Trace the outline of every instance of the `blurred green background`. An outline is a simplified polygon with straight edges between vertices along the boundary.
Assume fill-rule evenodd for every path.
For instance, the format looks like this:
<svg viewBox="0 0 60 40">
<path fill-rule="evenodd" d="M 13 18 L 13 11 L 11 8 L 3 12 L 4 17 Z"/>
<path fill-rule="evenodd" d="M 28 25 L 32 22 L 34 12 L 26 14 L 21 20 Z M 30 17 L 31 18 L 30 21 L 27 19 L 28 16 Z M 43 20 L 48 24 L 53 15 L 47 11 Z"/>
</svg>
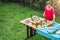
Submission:
<svg viewBox="0 0 60 40">
<path fill-rule="evenodd" d="M 24 6 L 18 3 L 12 2 L 11 2 L 7 3 L 9 2 L 5 3 L 1 2 L 0 5 L 0 40 L 24 40 L 26 37 L 26 26 L 20 23 L 19 21 L 20 21 L 26 18 L 30 17 L 34 15 L 36 15 L 40 17 L 42 17 L 43 11 L 44 10 L 39 10 L 35 9 L 32 7 L 28 6 Z M 49 39 L 41 35 L 38 34 L 36 35 L 33 37 L 32 37 L 29 39 L 27 40 L 49 40 Z M 60 22 L 56 17 L 56 21 L 60 23 Z"/>
</svg>

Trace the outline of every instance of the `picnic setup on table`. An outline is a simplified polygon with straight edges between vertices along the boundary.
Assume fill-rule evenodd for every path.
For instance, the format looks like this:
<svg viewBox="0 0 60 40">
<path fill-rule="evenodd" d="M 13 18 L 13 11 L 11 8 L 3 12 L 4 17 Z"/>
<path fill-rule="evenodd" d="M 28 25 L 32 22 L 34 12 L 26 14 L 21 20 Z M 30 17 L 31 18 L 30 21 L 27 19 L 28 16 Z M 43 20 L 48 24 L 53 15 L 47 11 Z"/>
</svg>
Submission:
<svg viewBox="0 0 60 40">
<path fill-rule="evenodd" d="M 32 17 L 19 21 L 23 24 L 26 25 L 27 29 L 27 36 L 25 40 L 26 40 L 31 37 L 37 34 L 39 34 L 48 38 L 52 40 L 60 40 L 60 24 L 56 22 L 54 22 L 48 26 L 45 24 L 45 20 L 47 20 L 41 17 L 36 16 L 32 16 Z M 49 23 L 48 22 L 48 24 L 49 24 Z"/>
</svg>

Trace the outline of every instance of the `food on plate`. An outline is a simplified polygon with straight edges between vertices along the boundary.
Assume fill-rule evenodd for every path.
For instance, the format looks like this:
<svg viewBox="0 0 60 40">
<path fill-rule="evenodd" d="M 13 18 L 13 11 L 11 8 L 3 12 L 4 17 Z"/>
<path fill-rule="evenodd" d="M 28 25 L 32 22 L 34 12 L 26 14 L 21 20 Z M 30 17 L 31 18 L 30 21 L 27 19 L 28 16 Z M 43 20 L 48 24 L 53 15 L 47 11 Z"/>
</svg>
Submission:
<svg viewBox="0 0 60 40">
<path fill-rule="evenodd" d="M 30 21 L 28 20 L 26 20 L 25 23 L 30 23 Z"/>
<path fill-rule="evenodd" d="M 35 25 L 36 25 L 36 22 L 32 21 L 32 24 Z"/>
<path fill-rule="evenodd" d="M 39 17 L 35 16 L 33 16 L 32 19 L 32 25 L 36 25 L 36 27 L 41 24 L 40 23 Z"/>
<path fill-rule="evenodd" d="M 32 19 L 32 21 L 36 22 L 40 19 L 36 16 L 33 16 Z"/>
</svg>

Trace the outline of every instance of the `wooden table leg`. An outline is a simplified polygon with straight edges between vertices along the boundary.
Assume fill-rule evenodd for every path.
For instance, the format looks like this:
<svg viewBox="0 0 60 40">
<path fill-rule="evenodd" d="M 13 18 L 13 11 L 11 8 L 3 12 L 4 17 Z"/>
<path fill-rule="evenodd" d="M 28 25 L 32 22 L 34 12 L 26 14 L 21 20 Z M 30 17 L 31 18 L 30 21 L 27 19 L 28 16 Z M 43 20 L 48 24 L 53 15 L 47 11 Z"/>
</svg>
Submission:
<svg viewBox="0 0 60 40">
<path fill-rule="evenodd" d="M 36 34 L 36 30 L 34 28 L 34 36 Z"/>
<path fill-rule="evenodd" d="M 33 35 L 33 29 L 34 28 L 30 27 L 30 37 L 34 36 Z"/>
<path fill-rule="evenodd" d="M 31 27 L 30 28 L 30 37 L 37 35 L 36 34 L 36 30 Z"/>
<path fill-rule="evenodd" d="M 24 40 L 26 40 L 30 37 L 29 34 L 29 26 L 27 26 L 27 38 Z"/>
<path fill-rule="evenodd" d="M 36 34 L 36 30 L 31 27 L 27 26 L 27 38 L 24 40 L 26 40 L 31 37 L 35 35 Z"/>
</svg>

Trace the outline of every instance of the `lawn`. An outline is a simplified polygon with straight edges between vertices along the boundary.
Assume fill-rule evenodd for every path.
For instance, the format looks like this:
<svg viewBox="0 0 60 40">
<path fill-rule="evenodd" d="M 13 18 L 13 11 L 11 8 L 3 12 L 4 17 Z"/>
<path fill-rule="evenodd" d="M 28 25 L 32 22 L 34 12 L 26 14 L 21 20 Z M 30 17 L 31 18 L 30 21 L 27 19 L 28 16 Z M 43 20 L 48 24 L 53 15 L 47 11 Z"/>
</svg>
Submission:
<svg viewBox="0 0 60 40">
<path fill-rule="evenodd" d="M 0 40 L 24 40 L 26 36 L 26 26 L 20 23 L 19 21 L 32 16 L 35 15 L 40 16 L 38 17 L 42 17 L 43 11 L 41 11 L 35 10 L 30 7 L 23 6 L 17 3 L 0 3 Z M 43 36 L 37 34 L 37 35 L 27 40 L 50 40 L 49 39 L 44 37 L 44 38 L 45 39 L 41 39 L 43 38 Z M 58 19 L 55 21 L 60 22 Z"/>
</svg>

